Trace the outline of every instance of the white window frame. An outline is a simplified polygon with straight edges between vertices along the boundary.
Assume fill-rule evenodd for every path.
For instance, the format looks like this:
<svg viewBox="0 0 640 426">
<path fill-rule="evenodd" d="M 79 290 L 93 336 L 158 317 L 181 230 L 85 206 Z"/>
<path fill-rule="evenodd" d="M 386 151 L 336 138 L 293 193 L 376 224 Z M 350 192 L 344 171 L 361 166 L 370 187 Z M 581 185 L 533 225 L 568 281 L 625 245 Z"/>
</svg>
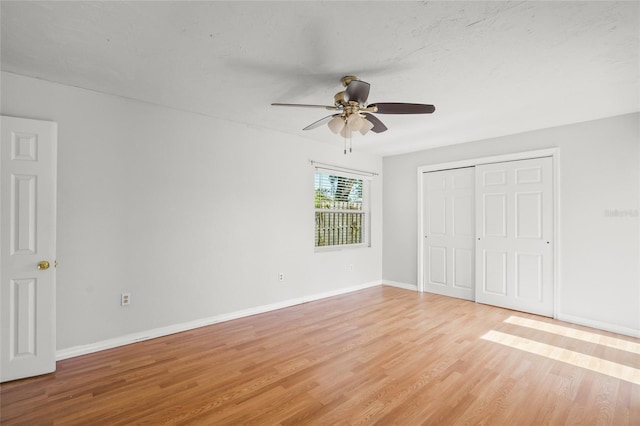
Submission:
<svg viewBox="0 0 640 426">
<path fill-rule="evenodd" d="M 371 191 L 371 181 L 373 174 L 363 172 L 361 173 L 345 169 L 333 168 L 328 168 L 316 166 L 314 172 L 314 250 L 317 252 L 334 251 L 367 247 L 371 247 L 370 239 L 371 219 L 371 213 L 370 209 L 371 203 L 370 199 Z M 332 210 L 315 208 L 315 173 L 320 173 L 342 177 L 362 180 L 363 185 L 362 190 L 362 210 L 356 211 L 358 213 L 362 213 L 364 224 L 362 228 L 362 242 L 355 244 L 337 244 L 325 246 L 315 246 L 315 234 L 317 231 L 315 217 L 317 212 L 354 213 L 353 210 L 342 210 L 338 209 Z"/>
</svg>

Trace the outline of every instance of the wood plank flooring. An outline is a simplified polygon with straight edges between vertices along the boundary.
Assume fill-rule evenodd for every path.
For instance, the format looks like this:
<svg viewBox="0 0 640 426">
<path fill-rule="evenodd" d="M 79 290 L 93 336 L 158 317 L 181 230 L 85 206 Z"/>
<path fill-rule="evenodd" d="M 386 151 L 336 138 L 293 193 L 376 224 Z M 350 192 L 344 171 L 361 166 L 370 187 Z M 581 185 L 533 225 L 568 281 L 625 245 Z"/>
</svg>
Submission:
<svg viewBox="0 0 640 426">
<path fill-rule="evenodd" d="M 382 286 L 58 362 L 57 373 L 0 385 L 1 425 L 96 425 L 167 424 L 238 425 L 242 424 L 399 425 L 542 425 L 547 424 L 640 425 L 640 340 L 457 299 Z"/>
</svg>

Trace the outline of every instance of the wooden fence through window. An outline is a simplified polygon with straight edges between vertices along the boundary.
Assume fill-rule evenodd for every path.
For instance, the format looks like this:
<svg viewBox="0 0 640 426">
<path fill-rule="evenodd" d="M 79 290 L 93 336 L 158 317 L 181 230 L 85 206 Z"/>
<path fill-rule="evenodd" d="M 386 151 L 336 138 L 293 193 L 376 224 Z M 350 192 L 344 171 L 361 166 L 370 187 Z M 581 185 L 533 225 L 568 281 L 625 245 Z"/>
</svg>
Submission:
<svg viewBox="0 0 640 426">
<path fill-rule="evenodd" d="M 363 243 L 364 212 L 346 212 L 324 211 L 322 212 L 316 211 L 315 217 L 316 223 L 315 247 L 338 245 L 353 244 L 358 244 Z"/>
</svg>

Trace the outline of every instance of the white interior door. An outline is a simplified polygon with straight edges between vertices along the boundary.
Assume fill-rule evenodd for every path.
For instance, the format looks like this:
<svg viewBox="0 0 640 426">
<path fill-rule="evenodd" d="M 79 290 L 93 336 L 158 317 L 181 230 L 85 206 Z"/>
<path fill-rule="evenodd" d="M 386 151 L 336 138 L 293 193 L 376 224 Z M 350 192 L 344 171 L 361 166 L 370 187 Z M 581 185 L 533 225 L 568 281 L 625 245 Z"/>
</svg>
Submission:
<svg viewBox="0 0 640 426">
<path fill-rule="evenodd" d="M 0 283 L 0 381 L 7 381 L 55 371 L 55 238 L 56 162 L 57 127 L 55 123 L 2 116 L 1 120 L 0 175 L 1 198 L 0 203 L 0 258 L 1 262 Z"/>
<path fill-rule="evenodd" d="M 476 167 L 476 230 L 477 234 L 476 249 L 476 301 L 482 303 L 553 317 L 554 310 L 553 279 L 553 204 L 552 159 L 548 157 L 535 159 L 481 165 Z"/>
<path fill-rule="evenodd" d="M 465 168 L 424 173 L 423 178 L 424 201 L 423 212 L 423 227 L 425 235 L 423 239 L 424 291 L 470 300 L 474 300 L 474 167 Z"/>
</svg>

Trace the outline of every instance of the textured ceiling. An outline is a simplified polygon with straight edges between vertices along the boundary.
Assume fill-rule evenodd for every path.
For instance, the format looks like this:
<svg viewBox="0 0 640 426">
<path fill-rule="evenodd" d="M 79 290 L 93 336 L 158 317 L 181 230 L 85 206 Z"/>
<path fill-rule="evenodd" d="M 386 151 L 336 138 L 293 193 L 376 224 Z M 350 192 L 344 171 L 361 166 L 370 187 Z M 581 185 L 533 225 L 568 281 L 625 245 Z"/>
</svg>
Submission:
<svg viewBox="0 0 640 426">
<path fill-rule="evenodd" d="M 321 109 L 276 108 L 270 102 L 332 104 L 334 94 L 342 89 L 338 80 L 344 75 L 355 75 L 372 84 L 369 101 L 432 103 L 438 108 L 433 115 L 399 116 L 377 115 L 390 128 L 386 133 L 353 136 L 354 149 L 388 155 L 640 111 L 639 67 L 640 2 L 482 2 L 408 2 L 400 1 L 378 2 L 218 2 L 193 1 L 43 2 L 1 1 L 1 70 L 184 110 L 341 146 L 343 141 L 324 126 L 305 133 L 300 129 L 330 113 Z"/>
</svg>

